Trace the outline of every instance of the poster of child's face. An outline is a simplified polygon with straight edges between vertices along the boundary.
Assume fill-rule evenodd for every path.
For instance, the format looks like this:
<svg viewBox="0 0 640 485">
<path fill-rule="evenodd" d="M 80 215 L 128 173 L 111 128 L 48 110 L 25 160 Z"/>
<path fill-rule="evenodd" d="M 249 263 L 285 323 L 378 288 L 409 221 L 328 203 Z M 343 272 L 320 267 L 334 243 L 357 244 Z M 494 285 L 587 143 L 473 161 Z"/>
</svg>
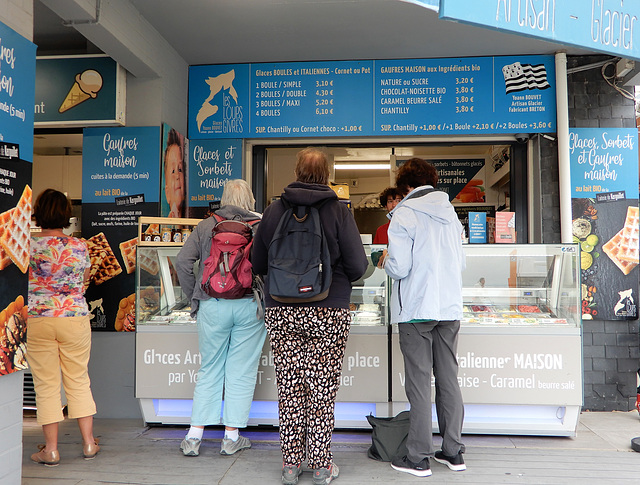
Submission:
<svg viewBox="0 0 640 485">
<path fill-rule="evenodd" d="M 161 191 L 161 216 L 166 217 L 185 217 L 186 213 L 186 142 L 185 137 L 164 123 L 163 128 L 163 157 Z"/>
</svg>

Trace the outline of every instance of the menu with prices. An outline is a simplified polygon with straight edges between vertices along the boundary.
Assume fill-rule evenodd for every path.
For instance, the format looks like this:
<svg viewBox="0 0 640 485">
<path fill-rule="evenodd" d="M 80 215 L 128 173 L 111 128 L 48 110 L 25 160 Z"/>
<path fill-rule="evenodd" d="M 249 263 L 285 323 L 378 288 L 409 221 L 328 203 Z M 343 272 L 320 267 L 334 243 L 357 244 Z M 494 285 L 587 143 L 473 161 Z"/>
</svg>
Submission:
<svg viewBox="0 0 640 485">
<path fill-rule="evenodd" d="M 313 62 L 297 62 L 269 64 L 194 66 L 189 69 L 189 138 L 270 137 L 385 136 L 442 134 L 554 132 L 556 119 L 555 96 L 555 64 L 552 56 L 506 56 L 467 58 Z"/>
<path fill-rule="evenodd" d="M 344 61 L 346 62 L 266 64 L 252 65 L 251 99 L 252 104 L 251 117 L 251 135 L 269 137 L 280 136 L 351 136 L 371 132 L 373 127 L 369 124 L 363 125 L 362 113 L 371 112 L 372 106 L 371 85 L 373 77 L 372 61 Z"/>
</svg>

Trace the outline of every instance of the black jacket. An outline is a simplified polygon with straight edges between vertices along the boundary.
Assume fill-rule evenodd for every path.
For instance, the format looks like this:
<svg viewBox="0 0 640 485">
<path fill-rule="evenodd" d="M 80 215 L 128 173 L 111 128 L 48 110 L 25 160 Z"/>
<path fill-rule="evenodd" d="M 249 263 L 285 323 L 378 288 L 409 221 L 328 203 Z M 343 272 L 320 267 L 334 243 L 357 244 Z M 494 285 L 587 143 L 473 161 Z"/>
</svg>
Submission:
<svg viewBox="0 0 640 485">
<path fill-rule="evenodd" d="M 333 277 L 328 297 L 322 301 L 297 304 L 275 302 L 269 295 L 269 287 L 265 286 L 265 307 L 288 306 L 295 306 L 337 308 L 349 308 L 352 281 L 358 280 L 366 271 L 368 263 L 354 218 L 346 205 L 338 201 L 336 194 L 326 185 L 293 182 L 284 189 L 283 196 L 293 205 L 313 205 L 330 198 L 319 210 L 320 217 L 330 253 L 333 270 Z M 264 212 L 254 240 L 252 252 L 252 261 L 254 272 L 263 275 L 267 274 L 269 245 L 281 217 L 285 210 L 284 204 L 279 200 L 272 203 Z"/>
</svg>

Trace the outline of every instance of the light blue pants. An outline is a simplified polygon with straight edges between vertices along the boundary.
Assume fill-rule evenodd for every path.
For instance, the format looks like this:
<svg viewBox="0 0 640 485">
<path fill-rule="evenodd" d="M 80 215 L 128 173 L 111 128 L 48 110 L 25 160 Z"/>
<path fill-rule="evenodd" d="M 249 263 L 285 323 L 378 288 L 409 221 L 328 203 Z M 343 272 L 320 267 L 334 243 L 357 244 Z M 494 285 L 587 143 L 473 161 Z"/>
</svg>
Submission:
<svg viewBox="0 0 640 485">
<path fill-rule="evenodd" d="M 223 425 L 239 428 L 246 427 L 254 392 L 259 361 L 266 334 L 265 321 L 256 317 L 257 304 L 250 296 L 240 299 L 230 300 L 214 298 L 199 302 L 197 320 L 199 347 L 202 360 L 194 392 L 191 425 L 202 426 L 219 424 L 224 390 L 224 406 Z"/>
</svg>

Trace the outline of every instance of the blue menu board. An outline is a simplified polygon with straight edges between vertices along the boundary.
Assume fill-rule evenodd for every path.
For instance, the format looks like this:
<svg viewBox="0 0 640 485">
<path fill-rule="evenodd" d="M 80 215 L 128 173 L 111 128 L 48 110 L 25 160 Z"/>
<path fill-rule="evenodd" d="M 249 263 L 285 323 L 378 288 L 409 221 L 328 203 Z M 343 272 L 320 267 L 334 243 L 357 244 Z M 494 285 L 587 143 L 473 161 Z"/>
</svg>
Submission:
<svg viewBox="0 0 640 485">
<path fill-rule="evenodd" d="M 556 127 L 555 80 L 555 65 L 552 57 L 545 56 L 491 57 L 448 59 L 376 61 L 376 80 L 374 122 L 376 134 L 411 135 L 438 134 L 511 133 L 554 132 Z"/>
<path fill-rule="evenodd" d="M 190 67 L 189 86 L 189 139 L 264 137 L 393 136 L 404 135 L 477 134 L 554 132 L 556 128 L 555 65 L 553 56 L 509 56 L 503 57 L 361 61 L 301 62 L 270 64 L 198 66 Z"/>
<path fill-rule="evenodd" d="M 251 135 L 256 137 L 295 136 L 350 136 L 373 133 L 373 128 L 370 119 L 373 103 L 372 91 L 373 67 L 372 61 L 345 61 L 343 62 L 316 62 L 252 65 L 251 100 Z"/>
</svg>

